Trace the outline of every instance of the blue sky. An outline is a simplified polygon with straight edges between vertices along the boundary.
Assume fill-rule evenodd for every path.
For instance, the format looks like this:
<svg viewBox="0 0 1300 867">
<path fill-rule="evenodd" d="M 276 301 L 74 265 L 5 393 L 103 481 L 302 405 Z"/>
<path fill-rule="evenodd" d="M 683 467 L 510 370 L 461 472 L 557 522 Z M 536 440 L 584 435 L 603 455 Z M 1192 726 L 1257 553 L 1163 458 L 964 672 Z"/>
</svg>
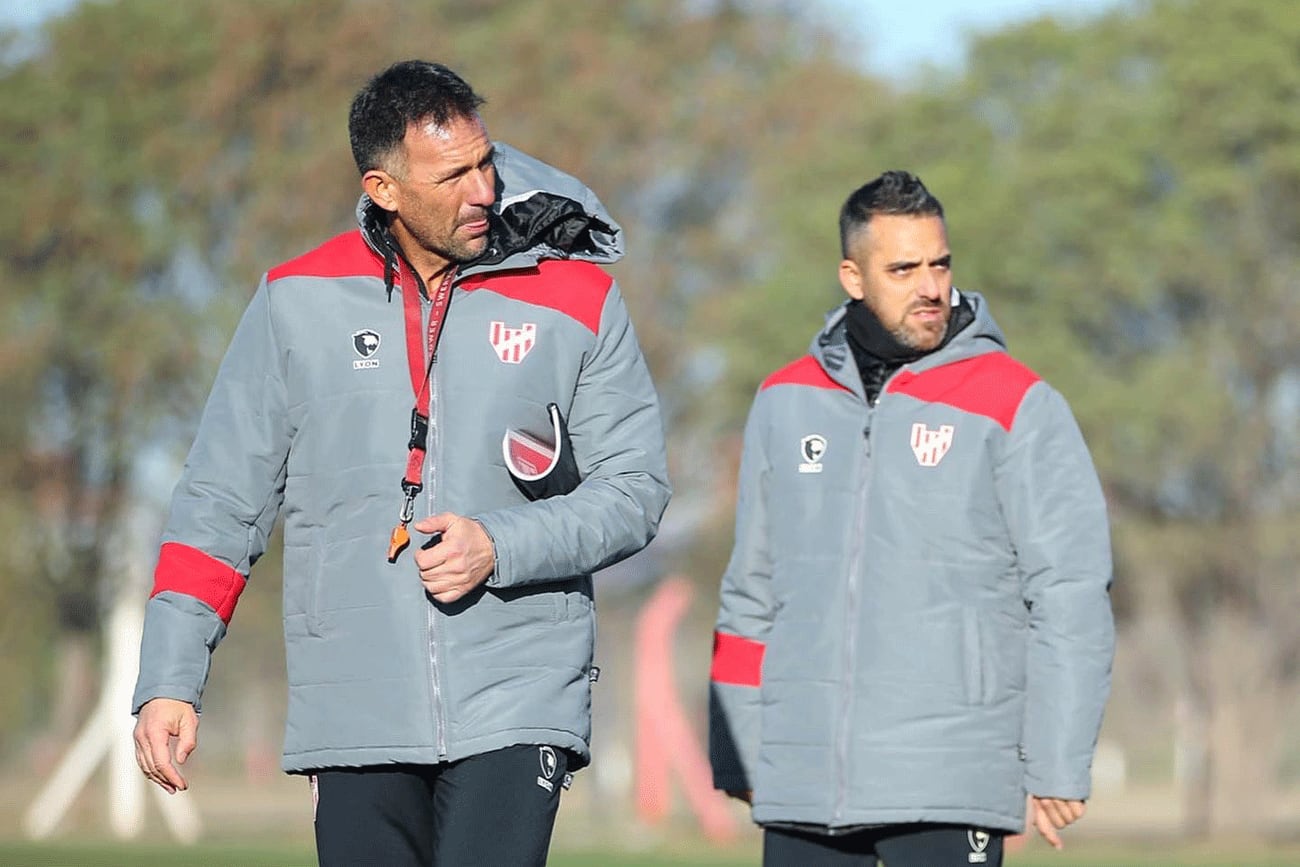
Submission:
<svg viewBox="0 0 1300 867">
<path fill-rule="evenodd" d="M 74 4 L 75 0 L 17 0 L 0 0 L 0 23 L 11 26 L 25 26 L 37 22 L 46 15 L 59 13 Z"/>
<path fill-rule="evenodd" d="M 967 35 L 1048 13 L 1067 20 L 1097 14 L 1111 8 L 1129 4 L 1133 0 L 807 0 L 809 8 L 815 8 L 860 47 L 864 67 L 887 77 L 905 79 L 922 66 L 929 65 L 947 69 L 959 68 L 964 59 L 963 46 Z M 77 0 L 0 0 L 0 23 L 23 27 L 47 15 L 65 10 Z"/>
<path fill-rule="evenodd" d="M 964 61 L 964 44 L 967 35 L 998 28 L 1009 23 L 1050 14 L 1065 21 L 1078 20 L 1115 8 L 1131 4 L 1131 0 L 815 0 L 838 30 L 860 45 L 865 68 L 888 77 L 906 79 L 921 66 L 930 65 L 946 69 L 958 69 Z"/>
</svg>

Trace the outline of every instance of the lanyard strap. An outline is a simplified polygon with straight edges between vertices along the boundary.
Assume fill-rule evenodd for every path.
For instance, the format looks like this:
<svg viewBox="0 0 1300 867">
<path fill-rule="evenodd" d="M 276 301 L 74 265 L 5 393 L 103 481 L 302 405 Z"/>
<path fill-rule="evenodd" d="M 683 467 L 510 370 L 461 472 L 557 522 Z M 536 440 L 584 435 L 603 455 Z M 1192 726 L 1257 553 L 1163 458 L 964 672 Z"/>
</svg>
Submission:
<svg viewBox="0 0 1300 867">
<path fill-rule="evenodd" d="M 422 320 L 422 306 L 418 292 L 414 286 L 402 288 L 408 368 L 415 401 L 412 411 L 407 466 L 401 483 L 404 499 L 398 526 L 394 528 L 389 550 L 389 561 L 393 562 L 410 541 L 405 527 L 414 516 L 414 499 L 423 487 L 423 468 L 425 462 L 431 392 L 432 369 L 451 294 L 452 284 L 457 270 L 453 267 L 447 271 L 433 295 L 427 325 Z M 418 286 L 419 278 L 413 273 L 413 282 Z"/>
<path fill-rule="evenodd" d="M 429 416 L 432 368 L 451 293 L 451 285 L 456 272 L 453 267 L 443 278 L 433 296 L 427 327 L 422 329 L 422 306 L 417 291 L 402 291 L 408 366 L 415 403 L 412 411 L 411 432 L 407 470 L 402 483 L 403 491 L 412 497 L 422 489 L 422 475 Z M 421 330 L 425 332 L 425 341 L 421 340 Z"/>
</svg>

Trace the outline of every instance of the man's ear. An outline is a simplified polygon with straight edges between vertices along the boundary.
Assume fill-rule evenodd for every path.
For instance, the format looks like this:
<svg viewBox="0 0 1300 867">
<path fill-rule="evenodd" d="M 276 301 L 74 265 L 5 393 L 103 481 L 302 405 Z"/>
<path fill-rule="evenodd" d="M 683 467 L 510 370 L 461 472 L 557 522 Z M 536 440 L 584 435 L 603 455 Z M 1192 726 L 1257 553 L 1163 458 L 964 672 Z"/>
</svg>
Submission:
<svg viewBox="0 0 1300 867">
<path fill-rule="evenodd" d="M 849 297 L 856 300 L 864 299 L 863 276 L 856 262 L 850 259 L 843 259 L 839 267 L 839 279 L 842 287 Z"/>
<path fill-rule="evenodd" d="M 390 212 L 395 212 L 398 208 L 396 197 L 396 181 L 385 171 L 378 169 L 372 169 L 364 174 L 362 178 L 362 187 L 367 196 L 379 207 Z"/>
</svg>

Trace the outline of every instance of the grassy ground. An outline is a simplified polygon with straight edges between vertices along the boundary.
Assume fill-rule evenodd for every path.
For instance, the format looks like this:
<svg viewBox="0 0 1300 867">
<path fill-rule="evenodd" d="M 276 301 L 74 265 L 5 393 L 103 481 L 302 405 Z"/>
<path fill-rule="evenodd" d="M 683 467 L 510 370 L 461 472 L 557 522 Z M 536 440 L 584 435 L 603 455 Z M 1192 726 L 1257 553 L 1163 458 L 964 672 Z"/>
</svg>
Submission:
<svg viewBox="0 0 1300 867">
<path fill-rule="evenodd" d="M 220 846 L 206 845 L 182 849 L 161 845 L 126 846 L 119 844 L 49 845 L 0 841 L 0 865 L 7 867 L 173 867 L 180 862 L 191 867 L 308 867 L 316 863 L 312 851 L 299 848 Z M 1212 849 L 1151 845 L 1118 846 L 1112 843 L 1085 844 L 1077 841 L 1066 851 L 1058 854 L 1037 846 L 1007 856 L 1006 867 L 1293 867 L 1300 862 L 1300 849 L 1241 851 L 1222 845 Z M 759 862 L 756 851 L 674 850 L 636 853 L 610 852 L 555 852 L 550 859 L 551 867 L 727 867 L 753 867 Z"/>
</svg>

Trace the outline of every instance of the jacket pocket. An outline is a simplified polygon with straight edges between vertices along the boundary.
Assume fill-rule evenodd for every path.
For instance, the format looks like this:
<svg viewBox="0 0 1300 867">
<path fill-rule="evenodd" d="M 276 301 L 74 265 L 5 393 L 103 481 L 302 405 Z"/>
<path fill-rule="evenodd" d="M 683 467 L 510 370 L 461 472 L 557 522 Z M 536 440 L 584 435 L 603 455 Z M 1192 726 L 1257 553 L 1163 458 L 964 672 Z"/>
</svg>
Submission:
<svg viewBox="0 0 1300 867">
<path fill-rule="evenodd" d="M 965 696 L 968 704 L 987 704 L 991 699 L 992 685 L 992 677 L 988 669 L 988 659 L 983 647 L 982 635 L 983 631 L 977 610 L 970 608 L 962 608 L 962 647 L 963 651 Z"/>
<path fill-rule="evenodd" d="M 321 634 L 320 598 L 321 592 L 322 555 L 319 533 L 307 532 L 305 542 L 285 545 L 283 553 L 283 611 L 286 629 L 293 634 L 317 637 Z"/>
<path fill-rule="evenodd" d="M 306 611 L 305 625 L 307 634 L 314 637 L 323 636 L 323 625 L 321 613 L 323 558 L 323 533 L 319 530 L 314 530 L 310 535 L 310 543 L 306 555 L 306 567 L 304 576 Z"/>
</svg>

